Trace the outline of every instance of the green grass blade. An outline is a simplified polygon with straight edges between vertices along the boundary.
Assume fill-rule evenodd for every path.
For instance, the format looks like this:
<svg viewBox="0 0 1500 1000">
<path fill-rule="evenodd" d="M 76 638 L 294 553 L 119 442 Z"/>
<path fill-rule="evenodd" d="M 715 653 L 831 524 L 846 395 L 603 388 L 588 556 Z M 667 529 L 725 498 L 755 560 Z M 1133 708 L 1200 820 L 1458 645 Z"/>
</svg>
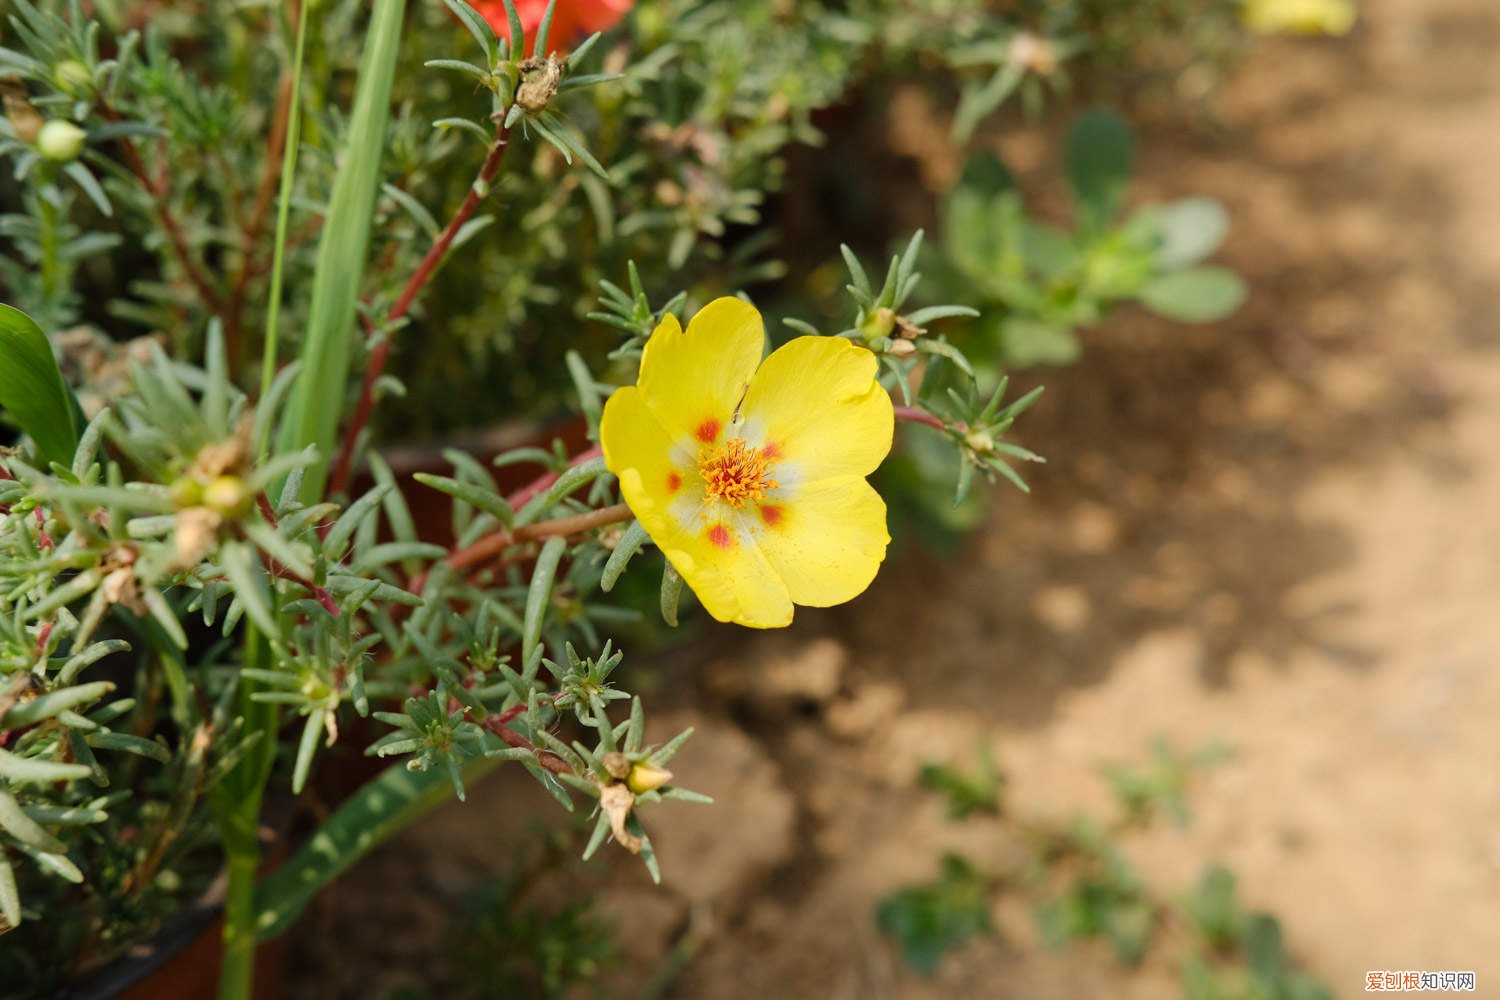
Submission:
<svg viewBox="0 0 1500 1000">
<path fill-rule="evenodd" d="M 307 470 L 302 494 L 305 502 L 314 502 L 322 496 L 337 431 L 357 329 L 355 319 L 358 292 L 367 257 L 372 210 L 379 185 L 392 86 L 406 0 L 375 0 L 346 145 L 338 160 L 344 164 L 335 183 L 320 240 L 306 336 L 301 347 L 303 370 L 281 429 L 280 444 L 284 450 L 299 451 L 311 444 L 317 446 L 319 461 Z"/>
</svg>

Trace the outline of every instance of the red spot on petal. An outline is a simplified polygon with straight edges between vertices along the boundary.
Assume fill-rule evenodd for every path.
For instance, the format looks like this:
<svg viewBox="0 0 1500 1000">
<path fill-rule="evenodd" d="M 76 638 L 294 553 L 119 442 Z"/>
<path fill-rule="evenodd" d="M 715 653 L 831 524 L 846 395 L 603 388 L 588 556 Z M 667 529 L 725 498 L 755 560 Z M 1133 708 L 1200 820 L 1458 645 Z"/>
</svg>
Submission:
<svg viewBox="0 0 1500 1000">
<path fill-rule="evenodd" d="M 715 524 L 707 532 L 708 540 L 717 547 L 721 549 L 728 549 L 733 546 L 734 540 L 728 528 L 722 524 Z"/>
<path fill-rule="evenodd" d="M 694 432 L 697 439 L 704 443 L 713 443 L 717 438 L 721 428 L 720 422 L 716 419 L 711 418 L 702 422 Z"/>
<path fill-rule="evenodd" d="M 766 525 L 773 527 L 779 524 L 785 516 L 783 508 L 772 505 L 764 505 L 759 508 L 760 516 Z"/>
<path fill-rule="evenodd" d="M 761 448 L 761 454 L 764 459 L 768 461 L 775 460 L 781 458 L 783 454 L 780 444 L 777 442 L 768 442 Z"/>
<path fill-rule="evenodd" d="M 668 474 L 667 479 L 667 488 L 669 492 L 675 492 L 680 489 L 682 482 L 680 475 L 674 471 Z"/>
</svg>

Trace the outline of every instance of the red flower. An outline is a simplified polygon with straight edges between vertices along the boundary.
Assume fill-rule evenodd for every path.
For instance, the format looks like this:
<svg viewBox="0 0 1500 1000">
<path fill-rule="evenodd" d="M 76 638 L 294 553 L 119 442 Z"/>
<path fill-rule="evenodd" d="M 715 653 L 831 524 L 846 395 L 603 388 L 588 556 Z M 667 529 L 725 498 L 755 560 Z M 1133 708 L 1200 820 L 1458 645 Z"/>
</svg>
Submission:
<svg viewBox="0 0 1500 1000">
<path fill-rule="evenodd" d="M 633 6 L 634 0 L 558 0 L 548 38 L 549 49 L 572 43 L 580 36 L 606 30 L 616 24 Z M 501 37 L 509 38 L 509 23 L 502 0 L 479 0 L 472 5 Z M 533 37 L 547 6 L 547 0 L 513 0 L 528 41 Z"/>
</svg>

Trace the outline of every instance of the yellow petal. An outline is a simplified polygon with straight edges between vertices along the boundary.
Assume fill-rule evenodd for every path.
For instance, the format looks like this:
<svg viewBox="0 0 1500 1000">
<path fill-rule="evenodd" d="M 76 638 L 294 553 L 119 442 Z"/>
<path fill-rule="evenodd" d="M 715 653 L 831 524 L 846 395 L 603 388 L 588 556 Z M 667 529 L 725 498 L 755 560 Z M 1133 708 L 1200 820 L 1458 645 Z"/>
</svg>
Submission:
<svg viewBox="0 0 1500 1000">
<path fill-rule="evenodd" d="M 600 440 L 607 468 L 620 478 L 622 492 L 627 503 L 650 531 L 642 512 L 659 508 L 663 515 L 676 492 L 683 487 L 683 472 L 673 465 L 672 439 L 645 403 L 642 393 L 633 385 L 616 390 L 607 401 L 601 417 Z"/>
<path fill-rule="evenodd" d="M 891 449 L 894 422 L 893 407 L 888 393 L 874 380 L 878 362 L 871 352 L 843 338 L 803 336 L 777 349 L 756 372 L 740 410 L 748 438 L 776 457 L 773 472 L 782 485 L 816 482 L 833 477 L 864 476 L 874 471 Z"/>
<path fill-rule="evenodd" d="M 601 443 L 607 467 L 619 477 L 621 493 L 643 527 L 715 619 L 763 629 L 790 624 L 793 606 L 786 587 L 759 551 L 737 512 L 703 502 L 703 485 L 694 468 L 674 465 L 673 438 L 647 406 L 643 392 L 628 386 L 617 390 L 606 403 L 601 421 Z"/>
<path fill-rule="evenodd" d="M 843 476 L 783 491 L 784 499 L 761 505 L 757 513 L 765 527 L 756 534 L 759 548 L 784 583 L 796 604 L 825 607 L 846 602 L 864 591 L 876 575 L 890 541 L 886 523 L 886 507 L 880 495 L 861 477 Z"/>
<path fill-rule="evenodd" d="M 675 437 L 689 434 L 706 444 L 720 439 L 747 387 L 764 351 L 764 334 L 761 316 L 753 307 L 734 297 L 716 298 L 695 315 L 684 332 L 675 317 L 668 314 L 652 334 L 644 349 L 638 385 L 647 405 L 661 425 Z"/>
<path fill-rule="evenodd" d="M 754 536 L 742 527 L 743 515 L 727 513 L 720 519 L 709 519 L 698 533 L 677 533 L 663 551 L 710 614 L 717 620 L 758 628 L 776 628 L 790 625 L 793 615 L 793 603 L 785 584 L 757 545 Z"/>
</svg>

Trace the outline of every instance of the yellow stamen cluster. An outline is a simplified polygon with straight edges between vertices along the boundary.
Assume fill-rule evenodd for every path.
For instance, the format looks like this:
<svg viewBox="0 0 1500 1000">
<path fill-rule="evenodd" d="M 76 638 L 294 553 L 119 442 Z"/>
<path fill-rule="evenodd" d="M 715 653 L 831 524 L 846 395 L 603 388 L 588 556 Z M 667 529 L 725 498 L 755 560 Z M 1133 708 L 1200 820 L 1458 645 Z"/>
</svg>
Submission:
<svg viewBox="0 0 1500 1000">
<path fill-rule="evenodd" d="M 766 459 L 760 451 L 749 447 L 743 439 L 731 439 L 719 447 L 705 449 L 699 460 L 698 468 L 705 484 L 707 498 L 721 500 L 736 508 L 742 508 L 747 501 L 760 501 L 766 490 L 777 489 L 780 484 L 769 476 Z"/>
</svg>

